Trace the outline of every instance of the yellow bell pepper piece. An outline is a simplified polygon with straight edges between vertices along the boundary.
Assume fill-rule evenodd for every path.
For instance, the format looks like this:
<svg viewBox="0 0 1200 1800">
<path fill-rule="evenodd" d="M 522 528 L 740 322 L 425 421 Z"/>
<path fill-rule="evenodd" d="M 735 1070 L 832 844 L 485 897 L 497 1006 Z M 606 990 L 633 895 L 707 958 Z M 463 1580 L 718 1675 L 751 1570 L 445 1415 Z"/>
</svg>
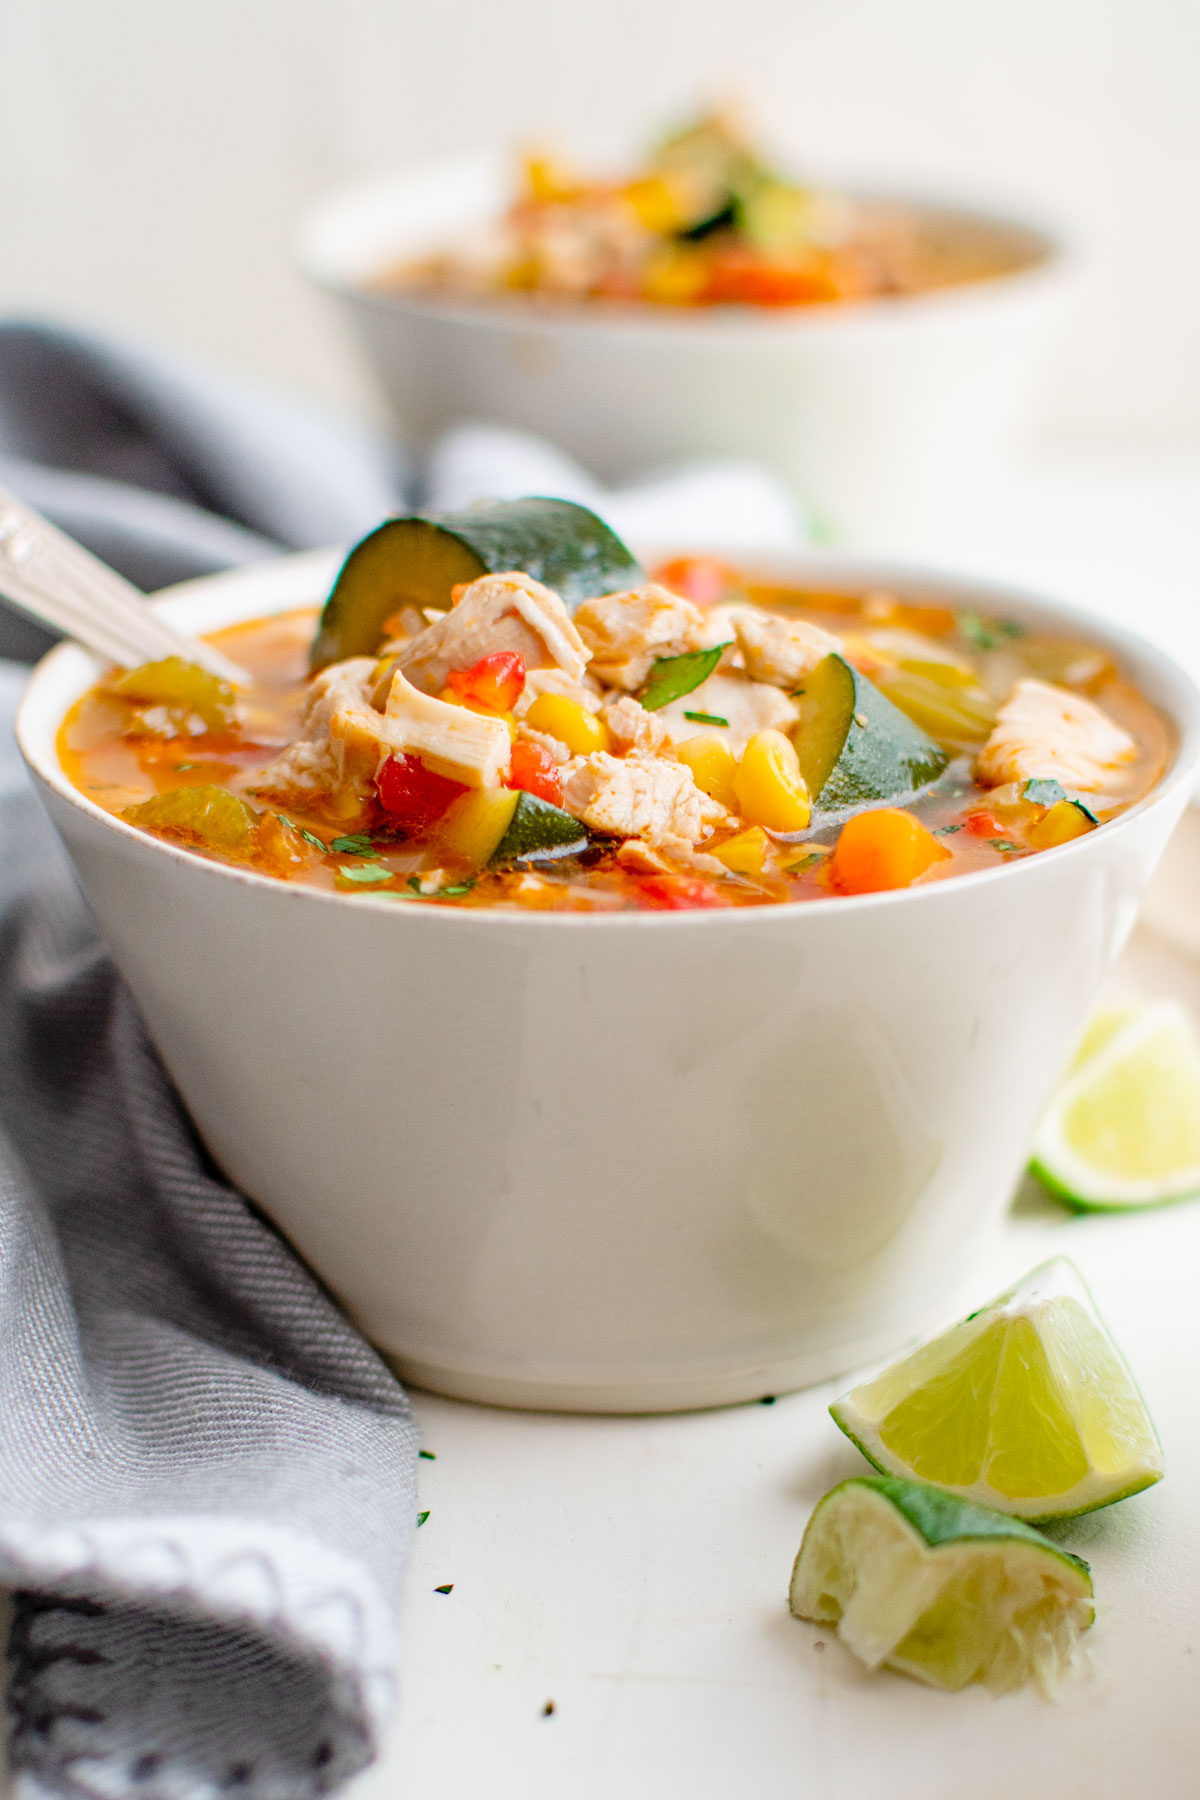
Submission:
<svg viewBox="0 0 1200 1800">
<path fill-rule="evenodd" d="M 733 872 L 750 876 L 759 876 L 764 873 L 770 851 L 770 842 L 765 831 L 760 826 L 752 826 L 711 850 L 711 854 Z"/>
<path fill-rule="evenodd" d="M 796 751 L 790 740 L 779 730 L 767 729 L 757 733 L 749 740 L 733 778 L 733 787 L 737 808 L 744 818 L 771 831 L 788 833 L 806 829 L 811 819 L 811 799 L 801 772 Z"/>
<path fill-rule="evenodd" d="M 690 769 L 697 788 L 732 811 L 737 807 L 733 788 L 733 779 L 737 766 L 737 760 L 726 741 L 716 734 L 697 734 L 675 745 L 677 758 Z"/>
<path fill-rule="evenodd" d="M 611 735 L 605 722 L 581 704 L 565 696 L 547 693 L 536 699 L 525 716 L 525 723 L 532 729 L 547 734 L 565 745 L 575 756 L 610 751 L 612 746 Z"/>
<path fill-rule="evenodd" d="M 1088 833 L 1095 828 L 1095 823 L 1077 803 L 1068 799 L 1063 799 L 1050 806 L 1044 814 L 1028 831 L 1028 840 L 1035 849 L 1041 850 L 1069 842 Z"/>
</svg>

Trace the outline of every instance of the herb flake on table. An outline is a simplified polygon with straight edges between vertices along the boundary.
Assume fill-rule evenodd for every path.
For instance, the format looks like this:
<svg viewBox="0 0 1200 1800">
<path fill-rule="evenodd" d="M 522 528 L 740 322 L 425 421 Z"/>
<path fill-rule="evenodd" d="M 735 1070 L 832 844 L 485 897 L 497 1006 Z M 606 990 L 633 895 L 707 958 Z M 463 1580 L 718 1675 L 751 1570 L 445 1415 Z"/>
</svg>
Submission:
<svg viewBox="0 0 1200 1800">
<path fill-rule="evenodd" d="M 417 1513 L 416 1524 L 418 1528 L 424 1525 L 430 1515 L 430 1510 L 426 1509 Z"/>
<path fill-rule="evenodd" d="M 454 1583 L 444 1584 L 435 1587 L 433 1591 L 438 1594 L 447 1595 L 453 1591 Z"/>
<path fill-rule="evenodd" d="M 642 706 L 649 711 L 656 711 L 691 692 L 703 684 L 718 666 L 724 650 L 730 647 L 731 641 L 713 647 L 655 660 L 640 698 Z"/>
<path fill-rule="evenodd" d="M 419 1450 L 418 1454 L 421 1459 L 436 1460 L 436 1453 L 423 1448 Z"/>
</svg>

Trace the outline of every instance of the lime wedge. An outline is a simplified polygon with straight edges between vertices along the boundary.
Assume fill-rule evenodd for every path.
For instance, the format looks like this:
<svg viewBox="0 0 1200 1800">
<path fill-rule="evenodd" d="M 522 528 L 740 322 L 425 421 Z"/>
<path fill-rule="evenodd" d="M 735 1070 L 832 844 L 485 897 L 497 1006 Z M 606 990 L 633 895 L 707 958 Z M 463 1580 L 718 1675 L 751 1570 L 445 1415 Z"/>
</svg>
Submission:
<svg viewBox="0 0 1200 1800">
<path fill-rule="evenodd" d="M 1033 1680 L 1047 1695 L 1072 1665 L 1078 1636 L 1093 1623 L 1092 1585 L 1088 1565 L 1022 1522 L 911 1480 L 873 1477 L 844 1481 L 823 1497 L 811 1517 L 791 1577 L 790 1608 L 800 1618 L 837 1627 L 840 1639 L 870 1669 L 884 1665 L 951 1692 L 976 1681 L 1004 1693 Z"/>
<path fill-rule="evenodd" d="M 834 1421 L 882 1472 L 933 1482 L 956 1495 L 1026 1520 L 1044 1522 L 1087 1512 L 1124 1498 L 1158 1481 L 1164 1472 L 1161 1447 L 1139 1391 L 1074 1265 L 1060 1257 L 1043 1265 L 1003 1295 L 831 1405 Z"/>
<path fill-rule="evenodd" d="M 1032 1172 L 1056 1195 L 1077 1210 L 1133 1210 L 1200 1194 L 1200 1041 L 1187 1011 L 1172 1001 L 1142 1006 L 1107 1031 L 1102 1015 L 1089 1030 L 1072 1069 L 1043 1119 L 1033 1146 Z"/>
</svg>

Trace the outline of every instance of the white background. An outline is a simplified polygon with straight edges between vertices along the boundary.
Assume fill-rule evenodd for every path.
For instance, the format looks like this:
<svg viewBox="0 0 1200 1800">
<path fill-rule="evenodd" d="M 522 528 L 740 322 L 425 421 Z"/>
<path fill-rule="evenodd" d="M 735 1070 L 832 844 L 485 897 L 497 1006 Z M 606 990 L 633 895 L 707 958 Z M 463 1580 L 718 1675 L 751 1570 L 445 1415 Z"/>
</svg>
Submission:
<svg viewBox="0 0 1200 1800">
<path fill-rule="evenodd" d="M 1016 198 L 1073 224 L 1094 249 L 1093 274 L 1046 399 L 1045 418 L 1060 433 L 1164 444 L 1200 437 L 1200 104 L 1200 7 L 1188 0 L 740 0 L 204 0 L 0 0 L 0 308 L 30 305 L 99 316 L 332 396 L 362 398 L 353 362 L 322 302 L 289 269 L 289 237 L 298 209 L 342 177 L 415 157 L 537 134 L 651 129 L 702 93 L 740 87 L 779 143 L 812 167 Z"/>
</svg>

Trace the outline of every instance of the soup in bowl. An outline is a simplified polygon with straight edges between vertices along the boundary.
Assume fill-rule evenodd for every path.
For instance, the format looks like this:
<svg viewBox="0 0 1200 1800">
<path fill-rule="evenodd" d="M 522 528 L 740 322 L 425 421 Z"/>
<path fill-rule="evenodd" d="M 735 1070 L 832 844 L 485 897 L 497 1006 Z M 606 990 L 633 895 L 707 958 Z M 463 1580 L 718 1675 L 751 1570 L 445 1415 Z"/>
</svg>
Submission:
<svg viewBox="0 0 1200 1800">
<path fill-rule="evenodd" d="M 40 665 L 20 715 L 21 744 L 115 955 L 204 1140 L 231 1177 L 270 1213 L 409 1380 L 473 1399 L 604 1411 L 709 1405 L 779 1391 L 882 1357 L 954 1306 L 1000 1221 L 1036 1120 L 1186 797 L 1197 759 L 1197 695 L 1166 657 L 1057 605 L 976 583 L 820 558 L 773 559 L 733 571 L 693 557 L 643 572 L 598 561 L 590 582 L 543 555 L 536 569 L 471 569 L 468 543 L 443 594 L 447 546 L 425 544 L 402 604 L 385 611 L 372 570 L 350 558 L 318 623 L 331 566 L 308 558 L 188 586 L 163 602 L 181 626 L 210 634 L 248 670 L 249 682 L 231 697 L 132 683 L 68 644 Z M 578 671 L 518 640 L 460 655 L 462 624 L 529 630 L 532 616 Z M 621 798 L 657 793 L 657 763 L 672 771 L 674 805 L 617 820 Z M 637 593 L 668 635 L 635 645 L 624 631 Z M 886 815 L 891 834 L 841 861 L 847 835 Z M 375 746 L 335 722 L 334 687 Z M 605 733 L 603 748 L 569 742 L 564 721 Z M 451 736 L 412 739 L 420 713 Z M 768 814 L 782 794 L 808 816 Z M 782 675 L 785 651 L 812 664 Z"/>
</svg>

